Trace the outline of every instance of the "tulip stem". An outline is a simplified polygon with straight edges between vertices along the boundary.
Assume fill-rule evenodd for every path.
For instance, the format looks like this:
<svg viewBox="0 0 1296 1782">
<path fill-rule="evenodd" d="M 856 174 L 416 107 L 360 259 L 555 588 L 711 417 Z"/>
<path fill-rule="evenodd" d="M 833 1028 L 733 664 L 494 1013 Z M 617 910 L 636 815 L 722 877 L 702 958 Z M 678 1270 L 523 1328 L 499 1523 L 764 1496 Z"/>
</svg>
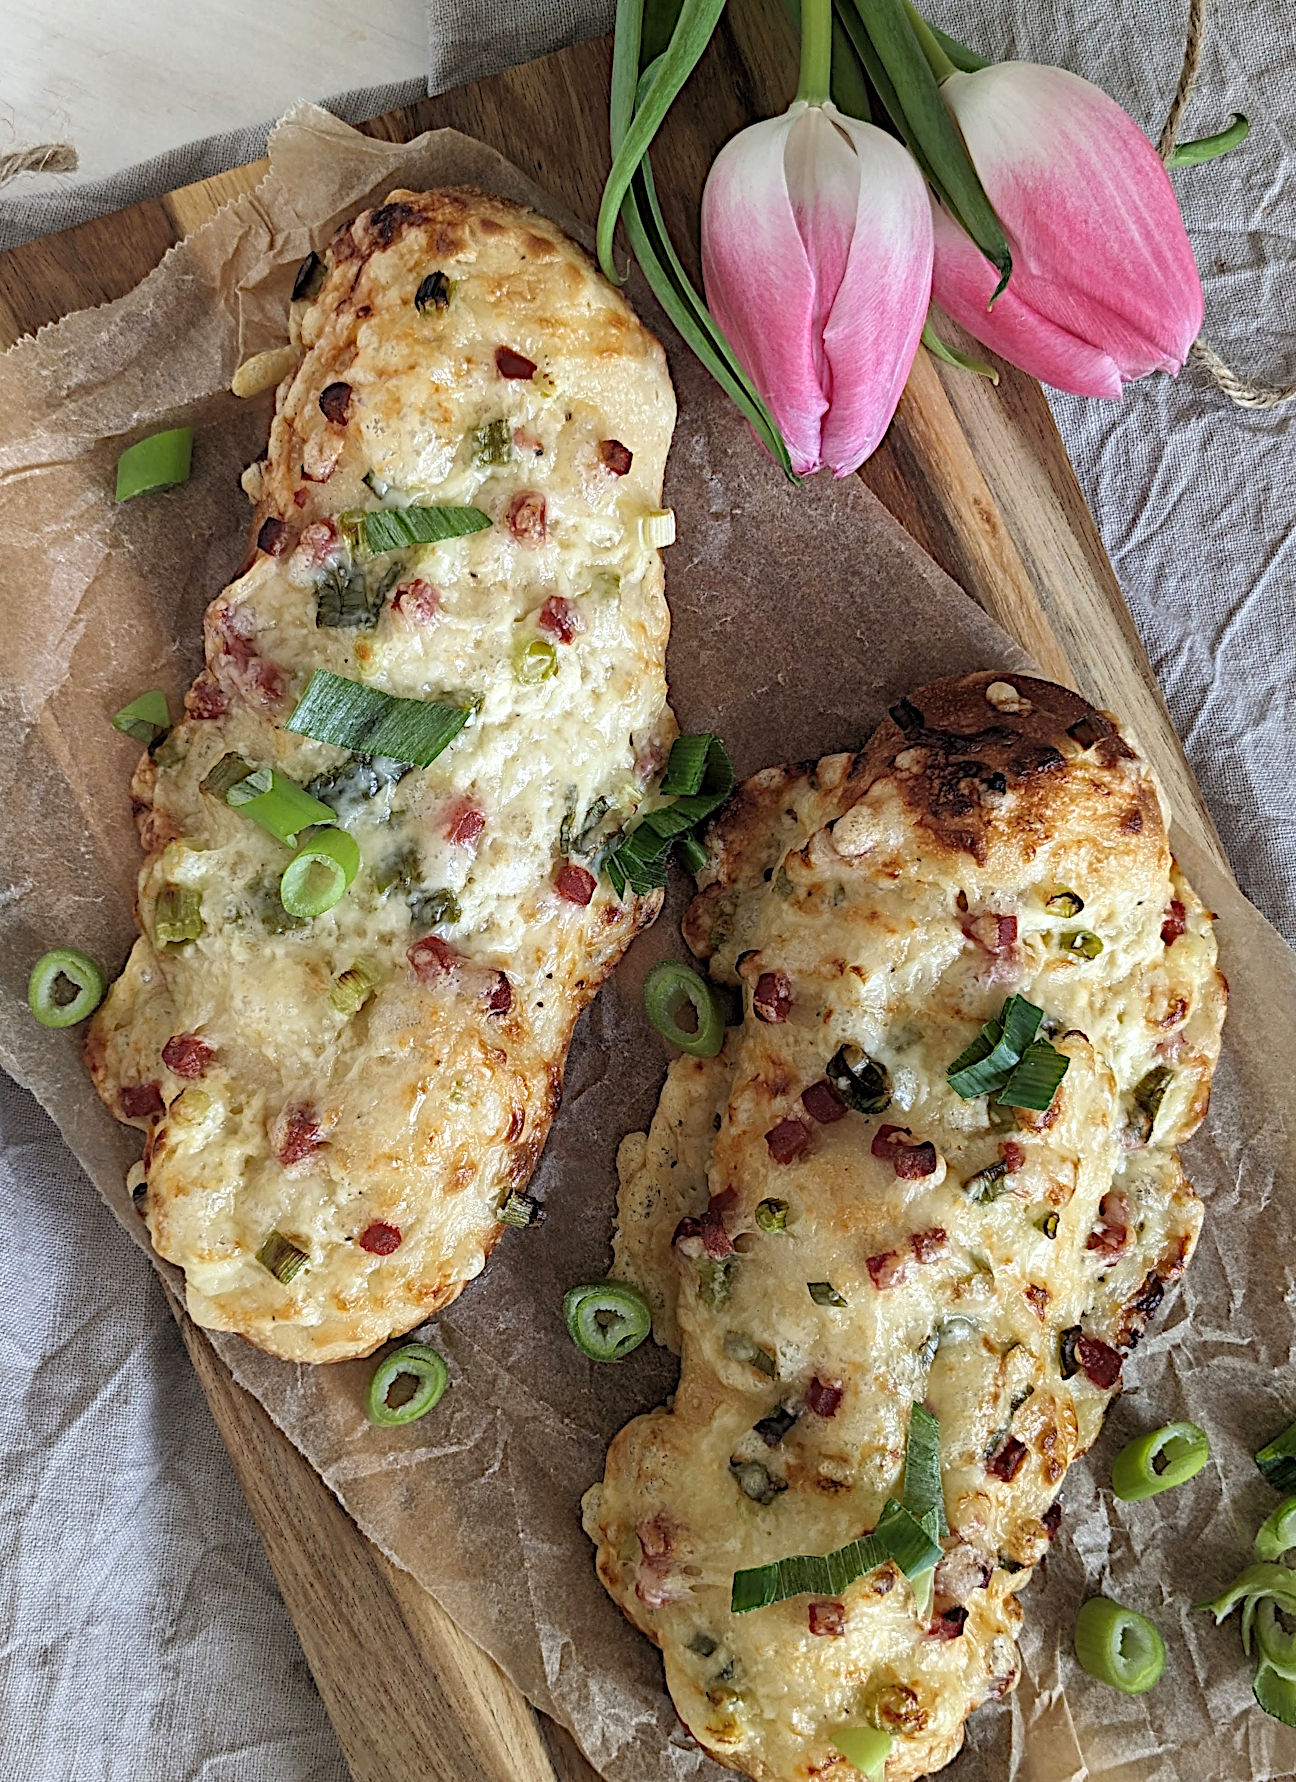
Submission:
<svg viewBox="0 0 1296 1782">
<path fill-rule="evenodd" d="M 830 91 L 832 52 L 832 0 L 801 0 L 801 55 L 799 81 L 795 98 L 815 106 L 828 102 Z"/>
<path fill-rule="evenodd" d="M 938 85 L 957 71 L 956 66 L 944 49 L 926 20 L 917 10 L 910 0 L 904 0 L 905 7 L 917 38 Z"/>
</svg>

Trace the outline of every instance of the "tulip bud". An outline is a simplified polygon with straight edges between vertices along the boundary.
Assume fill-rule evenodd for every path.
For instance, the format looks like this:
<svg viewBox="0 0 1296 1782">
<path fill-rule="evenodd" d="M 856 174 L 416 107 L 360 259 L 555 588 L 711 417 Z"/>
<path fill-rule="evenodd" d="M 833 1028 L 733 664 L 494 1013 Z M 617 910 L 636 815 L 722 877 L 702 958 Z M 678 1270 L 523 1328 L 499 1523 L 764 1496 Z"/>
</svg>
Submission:
<svg viewBox="0 0 1296 1782">
<path fill-rule="evenodd" d="M 905 149 L 883 131 L 838 112 L 834 106 L 796 101 L 785 115 L 745 128 L 721 150 L 706 181 L 701 214 L 702 265 L 708 306 L 779 424 L 797 473 L 811 473 L 828 464 L 838 476 L 853 473 L 876 447 L 891 420 L 915 354 L 930 298 L 932 230 L 923 177 Z"/>
<path fill-rule="evenodd" d="M 1177 373 L 1202 325 L 1203 301 L 1199 277 L 1174 193 L 1156 150 L 1129 116 L 1099 88 L 1064 70 L 1019 61 L 948 76 L 941 88 L 1011 245 L 1014 269 L 1007 290 L 988 307 L 999 276 L 948 212 L 934 206 L 934 299 L 970 333 L 1042 382 L 1079 394 L 1120 397 L 1124 382 L 1158 369 Z"/>
</svg>

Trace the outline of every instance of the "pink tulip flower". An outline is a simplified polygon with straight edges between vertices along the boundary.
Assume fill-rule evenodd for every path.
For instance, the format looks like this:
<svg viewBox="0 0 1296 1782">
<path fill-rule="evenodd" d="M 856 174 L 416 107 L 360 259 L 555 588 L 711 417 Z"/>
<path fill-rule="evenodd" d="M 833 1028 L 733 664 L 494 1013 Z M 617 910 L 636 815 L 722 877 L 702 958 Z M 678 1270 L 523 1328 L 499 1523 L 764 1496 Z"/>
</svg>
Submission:
<svg viewBox="0 0 1296 1782">
<path fill-rule="evenodd" d="M 941 88 L 1010 242 L 1014 265 L 1009 285 L 988 309 L 999 276 L 954 219 L 934 204 L 934 298 L 970 334 L 1040 380 L 1078 394 L 1119 398 L 1124 382 L 1158 369 L 1178 373 L 1203 322 L 1201 283 L 1171 185 L 1156 149 L 1123 110 L 1097 87 L 1062 69 L 1010 61 L 974 73 L 952 73 Z"/>
<path fill-rule="evenodd" d="M 837 476 L 852 474 L 876 447 L 892 418 L 916 351 L 930 298 L 932 230 L 923 177 L 905 149 L 882 130 L 839 113 L 833 105 L 796 101 L 786 114 L 740 131 L 720 152 L 707 179 L 701 211 L 702 266 L 708 305 L 780 426 L 796 472 L 807 475 L 828 464 Z"/>
</svg>

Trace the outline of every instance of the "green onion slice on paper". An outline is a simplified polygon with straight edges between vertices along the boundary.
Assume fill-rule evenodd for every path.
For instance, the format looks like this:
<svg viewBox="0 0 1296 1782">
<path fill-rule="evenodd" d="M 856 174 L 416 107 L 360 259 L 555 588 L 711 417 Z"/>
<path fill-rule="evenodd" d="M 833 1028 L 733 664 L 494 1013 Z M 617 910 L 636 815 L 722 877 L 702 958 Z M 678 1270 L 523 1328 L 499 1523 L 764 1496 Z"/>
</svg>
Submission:
<svg viewBox="0 0 1296 1782">
<path fill-rule="evenodd" d="M 1282 1491 L 1296 1491 L 1296 1423 L 1292 1423 L 1255 1454 L 1256 1463 L 1268 1482 L 1276 1489 Z"/>
<path fill-rule="evenodd" d="M 1164 1671 L 1166 1652 L 1162 1636 L 1153 1623 L 1141 1615 L 1105 1597 L 1095 1597 L 1083 1604 L 1077 1616 L 1074 1633 L 1074 1647 L 1079 1664 L 1089 1675 L 1128 1695 L 1142 1694 L 1154 1686 Z"/>
<path fill-rule="evenodd" d="M 117 461 L 115 499 L 121 502 L 142 494 L 152 493 L 177 486 L 187 481 L 190 475 L 193 434 L 192 428 L 182 427 L 161 432 L 139 441 L 121 454 Z"/>
<path fill-rule="evenodd" d="M 166 735 L 170 728 L 170 717 L 165 693 L 160 690 L 152 690 L 136 698 L 113 715 L 112 724 L 115 729 L 147 747 Z"/>
<path fill-rule="evenodd" d="M 75 1025 L 87 1018 L 101 1002 L 106 988 L 106 977 L 96 962 L 76 949 L 60 948 L 45 953 L 32 969 L 28 985 L 29 1008 L 37 1021 L 47 1028 L 60 1029 Z"/>
<path fill-rule="evenodd" d="M 430 1346 L 419 1343 L 408 1343 L 391 1352 L 377 1363 L 364 1397 L 366 1415 L 372 1424 L 382 1427 L 398 1426 L 414 1422 L 430 1412 L 441 1399 L 449 1383 L 448 1368 L 442 1356 Z M 413 1391 L 401 1401 L 393 1404 L 389 1397 L 392 1387 L 402 1378 L 413 1380 Z"/>
<path fill-rule="evenodd" d="M 382 756 L 422 767 L 430 765 L 464 727 L 473 709 L 393 696 L 326 670 L 315 670 L 305 692 L 286 723 L 287 730 L 354 752 Z M 334 813 L 330 810 L 324 821 L 332 820 Z"/>
<path fill-rule="evenodd" d="M 609 1280 L 573 1287 L 564 1295 L 563 1316 L 573 1343 L 590 1359 L 601 1362 L 621 1361 L 644 1341 L 651 1329 L 651 1314 L 647 1301 L 636 1287 Z"/>
<path fill-rule="evenodd" d="M 724 1039 L 724 1020 L 717 997 L 705 980 L 690 967 L 674 961 L 663 961 L 651 968 L 644 980 L 643 997 L 645 1010 L 654 1028 L 673 1045 L 695 1057 L 714 1057 L 721 1051 Z M 678 1018 L 686 1003 L 693 1010 L 697 1024 L 693 1030 L 681 1027 Z"/>
<path fill-rule="evenodd" d="M 1262 1561 L 1276 1562 L 1286 1553 L 1296 1547 L 1296 1496 L 1288 1496 L 1283 1500 L 1262 1525 L 1255 1538 L 1255 1550 L 1257 1558 Z"/>
<path fill-rule="evenodd" d="M 1115 1496 L 1123 1501 L 1141 1501 L 1185 1483 L 1202 1470 L 1210 1456 L 1209 1441 L 1204 1431 L 1189 1421 L 1168 1424 L 1134 1439 L 1117 1456 L 1112 1465 L 1112 1485 Z"/>
</svg>

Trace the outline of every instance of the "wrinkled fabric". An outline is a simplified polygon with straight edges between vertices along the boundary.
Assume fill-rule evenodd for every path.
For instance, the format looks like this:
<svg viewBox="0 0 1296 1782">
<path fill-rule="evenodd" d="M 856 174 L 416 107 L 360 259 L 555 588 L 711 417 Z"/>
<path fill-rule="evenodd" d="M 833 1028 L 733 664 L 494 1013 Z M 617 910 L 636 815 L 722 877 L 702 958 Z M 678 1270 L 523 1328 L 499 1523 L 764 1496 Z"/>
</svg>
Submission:
<svg viewBox="0 0 1296 1782">
<path fill-rule="evenodd" d="M 8 1236 L 0 1261 L 0 1779 L 46 1782 L 345 1782 L 346 1770 L 157 1282 L 30 1098 L 0 1080 L 0 1186 Z M 1192 364 L 1176 383 L 1159 376 L 1129 389 L 1120 404 L 1056 397 L 1053 409 L 1242 888 L 1291 940 L 1296 940 L 1296 652 L 1293 636 L 1296 494 L 1291 455 L 1296 406 L 1259 414 L 1235 409 Z M 1238 370 L 1267 382 L 1296 379 L 1296 54 L 1284 0 L 1225 9 L 1217 2 L 1208 19 L 1203 72 L 1184 121 L 1187 136 L 1215 131 L 1238 109 L 1252 118 L 1251 141 L 1223 161 L 1173 174 L 1204 281 L 1207 335 Z M 1069 67 L 1104 86 L 1156 138 L 1178 75 L 1187 2 L 1168 11 L 1149 0 L 1076 0 L 1064 10 L 1020 0 L 932 0 L 935 21 L 992 57 L 1022 56 Z M 608 25 L 609 0 L 512 0 L 506 43 L 482 0 L 432 0 L 430 64 L 438 89 Z"/>
</svg>

